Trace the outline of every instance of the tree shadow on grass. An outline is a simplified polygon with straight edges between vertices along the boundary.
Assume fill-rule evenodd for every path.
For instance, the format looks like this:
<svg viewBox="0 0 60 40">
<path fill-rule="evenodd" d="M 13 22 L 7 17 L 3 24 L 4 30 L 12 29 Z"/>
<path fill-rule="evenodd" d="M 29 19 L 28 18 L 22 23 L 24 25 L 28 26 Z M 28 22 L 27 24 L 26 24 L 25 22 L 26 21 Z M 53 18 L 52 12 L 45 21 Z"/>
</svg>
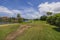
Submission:
<svg viewBox="0 0 60 40">
<path fill-rule="evenodd" d="M 60 28 L 58 27 L 56 28 L 52 28 L 58 32 L 60 32 Z"/>
</svg>

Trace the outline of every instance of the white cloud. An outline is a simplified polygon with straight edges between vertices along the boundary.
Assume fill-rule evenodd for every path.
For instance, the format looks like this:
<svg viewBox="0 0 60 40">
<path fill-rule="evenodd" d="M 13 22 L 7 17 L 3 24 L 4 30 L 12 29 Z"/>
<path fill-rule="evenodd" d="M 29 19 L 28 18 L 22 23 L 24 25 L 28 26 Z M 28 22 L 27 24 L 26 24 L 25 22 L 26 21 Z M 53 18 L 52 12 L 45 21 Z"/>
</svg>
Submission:
<svg viewBox="0 0 60 40">
<path fill-rule="evenodd" d="M 38 11 L 32 8 L 26 8 L 28 9 L 24 9 L 24 14 L 25 12 L 24 16 L 25 14 L 25 18 L 32 19 L 40 18 L 41 15 L 40 15 Z"/>
<path fill-rule="evenodd" d="M 30 2 L 26 2 L 31 6 L 32 6 L 34 5 Z"/>
<path fill-rule="evenodd" d="M 18 14 L 16 13 L 20 13 L 22 17 L 30 19 L 33 19 L 38 18 L 42 15 L 47 14 L 45 13 L 49 11 L 55 13 L 59 13 L 60 11 L 60 2 L 54 2 L 50 3 L 46 2 L 44 3 L 42 3 L 38 6 L 39 10 L 38 12 L 36 9 L 32 8 L 25 8 L 22 10 L 15 10 L 13 9 L 11 10 L 6 7 L 2 6 L 0 6 L 0 12 L 6 13 L 12 16 Z M 33 6 L 29 1 L 28 3 L 29 5 Z M 40 12 L 40 13 L 39 14 L 39 12 Z"/>
<path fill-rule="evenodd" d="M 46 2 L 45 3 L 41 3 L 38 7 L 39 7 L 39 10 L 42 15 L 45 14 L 47 13 L 45 12 L 49 12 L 47 11 L 55 13 L 60 13 L 60 2 L 54 2 L 50 3 Z"/>
<path fill-rule="evenodd" d="M 9 13 L 14 13 L 11 11 L 7 8 L 3 6 L 0 6 L 0 12 Z"/>
<path fill-rule="evenodd" d="M 21 13 L 21 11 L 19 10 L 12 10 L 12 12 L 17 13 Z"/>
<path fill-rule="evenodd" d="M 19 10 L 12 10 L 14 16 L 15 13 L 15 15 L 23 13 Z"/>
<path fill-rule="evenodd" d="M 6 7 L 2 6 L 0 6 L 0 13 L 3 12 L 1 13 L 5 13 L 11 16 L 14 16 L 18 14 L 16 13 L 20 13 L 23 18 L 32 19 L 39 18 L 41 15 L 40 16 L 39 12 L 32 8 L 26 8 L 22 10 L 15 10 L 13 9 L 11 10 Z"/>
<path fill-rule="evenodd" d="M 15 15 L 13 14 L 21 13 L 20 10 L 11 10 L 6 7 L 2 6 L 0 6 L 0 13 L 5 13 L 11 16 Z"/>
</svg>

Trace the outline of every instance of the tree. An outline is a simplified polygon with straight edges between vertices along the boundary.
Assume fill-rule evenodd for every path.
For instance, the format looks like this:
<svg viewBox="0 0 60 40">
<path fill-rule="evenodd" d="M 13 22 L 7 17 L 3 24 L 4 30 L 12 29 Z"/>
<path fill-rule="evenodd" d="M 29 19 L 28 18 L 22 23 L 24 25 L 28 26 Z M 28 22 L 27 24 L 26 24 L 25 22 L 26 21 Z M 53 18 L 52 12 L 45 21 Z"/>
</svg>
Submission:
<svg viewBox="0 0 60 40">
<path fill-rule="evenodd" d="M 47 12 L 47 14 L 48 16 L 52 15 L 52 12 Z"/>
<path fill-rule="evenodd" d="M 44 15 L 40 17 L 40 20 L 45 21 L 46 21 L 47 17 L 47 16 Z"/>
<path fill-rule="evenodd" d="M 20 18 L 21 17 L 20 14 L 17 14 L 17 18 Z"/>
<path fill-rule="evenodd" d="M 56 13 L 58 14 L 54 14 L 53 16 L 49 16 L 47 19 L 48 24 L 49 23 L 60 27 L 60 13 Z"/>
<path fill-rule="evenodd" d="M 12 22 L 12 18 L 8 18 L 8 22 Z"/>
<path fill-rule="evenodd" d="M 17 18 L 19 23 L 21 23 L 23 21 L 20 15 L 21 14 L 17 14 Z"/>
</svg>

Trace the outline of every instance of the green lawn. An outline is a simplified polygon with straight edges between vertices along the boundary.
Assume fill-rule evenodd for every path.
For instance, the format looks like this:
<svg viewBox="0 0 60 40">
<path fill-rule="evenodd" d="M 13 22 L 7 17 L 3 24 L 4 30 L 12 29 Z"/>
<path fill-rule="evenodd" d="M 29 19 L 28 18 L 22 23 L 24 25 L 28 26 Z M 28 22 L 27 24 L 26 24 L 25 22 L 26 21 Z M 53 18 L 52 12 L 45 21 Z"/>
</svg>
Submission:
<svg viewBox="0 0 60 40">
<path fill-rule="evenodd" d="M 6 24 L 0 25 L 0 40 L 4 40 L 7 35 L 12 32 L 16 30 L 16 29 L 21 25 L 17 23 L 13 24 Z"/>
<path fill-rule="evenodd" d="M 26 30 L 23 34 L 17 37 L 16 40 L 60 40 L 60 32 L 56 31 L 57 30 L 53 29 L 57 27 L 55 26 L 50 25 L 45 22 L 41 21 L 35 21 L 29 24 L 29 25 L 33 26 L 31 28 Z"/>
</svg>

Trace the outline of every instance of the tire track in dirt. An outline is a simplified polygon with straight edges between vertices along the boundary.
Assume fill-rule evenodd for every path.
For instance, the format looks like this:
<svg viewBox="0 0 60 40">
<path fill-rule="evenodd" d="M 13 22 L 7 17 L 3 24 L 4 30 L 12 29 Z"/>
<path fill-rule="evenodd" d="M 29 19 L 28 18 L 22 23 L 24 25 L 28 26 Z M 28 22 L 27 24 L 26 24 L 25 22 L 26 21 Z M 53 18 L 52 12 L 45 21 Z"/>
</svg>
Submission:
<svg viewBox="0 0 60 40">
<path fill-rule="evenodd" d="M 15 40 L 16 37 L 20 35 L 27 29 L 31 27 L 32 26 L 22 25 L 17 29 L 17 30 L 13 32 L 8 35 L 7 36 L 5 39 L 6 40 Z"/>
</svg>

